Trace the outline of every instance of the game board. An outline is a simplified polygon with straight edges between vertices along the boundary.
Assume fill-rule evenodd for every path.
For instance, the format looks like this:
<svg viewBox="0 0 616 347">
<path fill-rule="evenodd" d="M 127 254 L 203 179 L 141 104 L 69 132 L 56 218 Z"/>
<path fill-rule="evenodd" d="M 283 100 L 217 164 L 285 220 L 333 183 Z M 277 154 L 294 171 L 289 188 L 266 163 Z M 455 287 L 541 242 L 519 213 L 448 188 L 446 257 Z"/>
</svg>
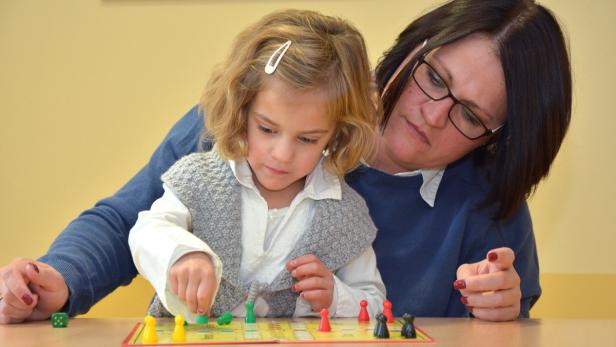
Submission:
<svg viewBox="0 0 616 347">
<path fill-rule="evenodd" d="M 400 332 L 402 325 L 401 319 L 397 319 L 388 325 L 390 335 L 390 339 L 378 339 L 372 335 L 375 323 L 374 319 L 367 323 L 359 323 L 356 318 L 330 318 L 332 332 L 318 332 L 319 318 L 258 318 L 257 323 L 245 324 L 241 318 L 236 318 L 228 325 L 219 326 L 213 321 L 205 325 L 188 324 L 185 328 L 186 341 L 181 343 L 173 342 L 171 338 L 174 328 L 174 319 L 157 319 L 157 326 L 158 344 L 143 344 L 141 339 L 144 323 L 137 323 L 125 339 L 122 346 L 152 346 L 163 345 L 194 346 L 214 344 L 282 343 L 317 343 L 321 342 L 338 343 L 367 343 L 371 342 L 388 343 L 433 343 L 434 339 L 429 336 L 416 326 L 417 338 L 413 339 L 405 339 L 401 337 Z"/>
</svg>

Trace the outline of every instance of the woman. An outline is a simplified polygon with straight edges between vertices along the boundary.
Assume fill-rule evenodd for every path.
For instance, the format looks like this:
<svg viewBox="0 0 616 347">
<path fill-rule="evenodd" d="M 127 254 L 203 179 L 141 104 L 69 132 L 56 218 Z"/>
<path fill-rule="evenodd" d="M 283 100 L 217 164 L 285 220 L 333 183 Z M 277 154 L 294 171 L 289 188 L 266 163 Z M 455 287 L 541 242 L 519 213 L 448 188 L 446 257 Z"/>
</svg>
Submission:
<svg viewBox="0 0 616 347">
<path fill-rule="evenodd" d="M 376 154 L 366 165 L 347 176 L 350 184 L 367 200 L 371 215 L 379 230 L 374 246 L 380 270 L 396 315 L 407 312 L 422 316 L 462 316 L 470 313 L 479 318 L 498 321 L 528 316 L 530 308 L 540 295 L 538 263 L 530 216 L 525 199 L 548 172 L 568 128 L 571 104 L 571 77 L 567 50 L 560 28 L 549 11 L 531 1 L 497 0 L 454 0 L 418 18 L 403 31 L 394 45 L 383 57 L 376 70 L 377 83 L 382 96 L 385 115 Z M 83 313 L 118 286 L 128 284 L 136 274 L 127 244 L 127 235 L 140 210 L 147 209 L 162 193 L 159 177 L 179 157 L 198 150 L 203 121 L 200 113 L 194 108 L 175 125 L 146 166 L 114 196 L 101 201 L 70 224 L 39 262 L 19 258 L 1 269 L 0 323 L 48 318 L 52 312 L 61 309 L 71 314 Z"/>
</svg>

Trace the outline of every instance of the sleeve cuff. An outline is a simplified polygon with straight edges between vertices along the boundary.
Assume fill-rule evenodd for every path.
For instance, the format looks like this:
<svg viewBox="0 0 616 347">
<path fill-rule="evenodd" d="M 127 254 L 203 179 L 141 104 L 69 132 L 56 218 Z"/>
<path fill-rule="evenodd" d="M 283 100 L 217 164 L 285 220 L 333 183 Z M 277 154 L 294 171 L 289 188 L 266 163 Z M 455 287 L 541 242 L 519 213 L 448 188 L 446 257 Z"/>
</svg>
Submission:
<svg viewBox="0 0 616 347">
<path fill-rule="evenodd" d="M 64 281 L 67 286 L 69 292 L 67 301 L 61 309 L 60 312 L 65 312 L 70 316 L 74 316 L 85 313 L 94 305 L 93 298 L 94 297 L 92 288 L 83 286 L 83 281 L 79 280 L 83 277 L 82 273 L 70 263 L 62 260 L 43 256 L 38 259 L 38 260 L 51 266 L 62 275 Z M 75 293 L 79 293 L 79 297 L 75 297 Z"/>
</svg>

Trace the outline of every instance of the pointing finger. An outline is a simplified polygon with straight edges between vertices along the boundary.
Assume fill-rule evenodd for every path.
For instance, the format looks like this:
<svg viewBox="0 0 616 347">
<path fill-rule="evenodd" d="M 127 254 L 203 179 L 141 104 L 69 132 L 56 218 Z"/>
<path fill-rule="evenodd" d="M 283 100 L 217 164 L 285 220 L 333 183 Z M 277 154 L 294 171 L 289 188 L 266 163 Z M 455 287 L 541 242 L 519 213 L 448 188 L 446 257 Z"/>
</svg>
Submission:
<svg viewBox="0 0 616 347">
<path fill-rule="evenodd" d="M 515 259 L 515 255 L 512 249 L 507 247 L 503 247 L 499 248 L 493 249 L 487 253 L 486 258 L 490 263 L 490 270 L 505 270 L 511 268 Z"/>
</svg>

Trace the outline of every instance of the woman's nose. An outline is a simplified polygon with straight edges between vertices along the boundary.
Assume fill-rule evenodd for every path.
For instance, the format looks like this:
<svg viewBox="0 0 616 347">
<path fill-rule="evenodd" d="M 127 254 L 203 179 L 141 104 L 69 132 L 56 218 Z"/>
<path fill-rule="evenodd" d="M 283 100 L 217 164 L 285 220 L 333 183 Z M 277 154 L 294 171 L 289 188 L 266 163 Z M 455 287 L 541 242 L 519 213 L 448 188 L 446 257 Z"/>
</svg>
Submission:
<svg viewBox="0 0 616 347">
<path fill-rule="evenodd" d="M 426 123 L 432 127 L 438 128 L 442 128 L 447 125 L 448 119 L 448 115 L 453 105 L 453 100 L 450 98 L 446 98 L 438 101 L 432 100 L 428 101 L 422 105 L 421 110 Z"/>
</svg>

